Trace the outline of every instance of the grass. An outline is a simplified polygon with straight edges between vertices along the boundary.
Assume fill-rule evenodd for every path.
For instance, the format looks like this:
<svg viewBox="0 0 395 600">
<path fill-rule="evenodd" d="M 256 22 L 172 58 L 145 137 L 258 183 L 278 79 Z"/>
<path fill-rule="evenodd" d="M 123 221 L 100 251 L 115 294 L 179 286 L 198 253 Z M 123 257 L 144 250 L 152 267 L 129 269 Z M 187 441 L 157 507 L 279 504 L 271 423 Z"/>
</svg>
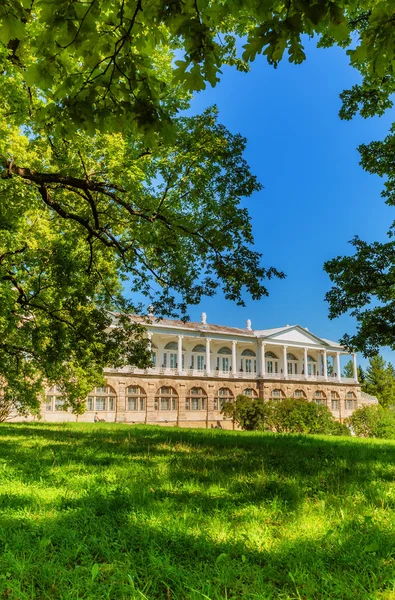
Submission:
<svg viewBox="0 0 395 600">
<path fill-rule="evenodd" d="M 4 424 L 0 426 L 0 597 L 9 600 L 56 599 L 253 599 L 395 599 L 395 442 L 311 436 L 290 436 L 210 430 L 206 431 L 103 424 Z"/>
</svg>

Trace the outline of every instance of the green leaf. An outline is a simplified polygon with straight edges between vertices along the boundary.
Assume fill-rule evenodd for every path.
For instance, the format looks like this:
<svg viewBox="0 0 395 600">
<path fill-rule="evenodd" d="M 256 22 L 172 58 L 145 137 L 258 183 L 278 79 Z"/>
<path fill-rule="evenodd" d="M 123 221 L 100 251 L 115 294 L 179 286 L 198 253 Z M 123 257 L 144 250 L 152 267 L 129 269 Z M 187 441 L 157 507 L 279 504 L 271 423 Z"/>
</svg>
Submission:
<svg viewBox="0 0 395 600">
<path fill-rule="evenodd" d="M 380 548 L 380 547 L 377 542 L 373 542 L 364 548 L 364 551 L 367 553 L 372 553 L 377 552 Z"/>
<path fill-rule="evenodd" d="M 98 563 L 94 563 L 91 569 L 91 582 L 93 583 L 94 581 L 97 577 L 100 571 L 100 567 Z"/>
</svg>

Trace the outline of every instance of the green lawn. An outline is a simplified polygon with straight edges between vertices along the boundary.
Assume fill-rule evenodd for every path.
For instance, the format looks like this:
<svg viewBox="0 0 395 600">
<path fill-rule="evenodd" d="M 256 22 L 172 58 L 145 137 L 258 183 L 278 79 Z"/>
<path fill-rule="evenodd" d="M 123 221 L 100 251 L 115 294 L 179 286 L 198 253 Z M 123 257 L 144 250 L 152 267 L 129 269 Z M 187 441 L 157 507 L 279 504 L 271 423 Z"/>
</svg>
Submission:
<svg viewBox="0 0 395 600">
<path fill-rule="evenodd" d="M 223 599 L 395 599 L 395 443 L 355 439 L 194 430 L 103 424 L 4 424 L 0 426 L 0 597 L 8 600 L 100 598 L 117 599 Z"/>
</svg>

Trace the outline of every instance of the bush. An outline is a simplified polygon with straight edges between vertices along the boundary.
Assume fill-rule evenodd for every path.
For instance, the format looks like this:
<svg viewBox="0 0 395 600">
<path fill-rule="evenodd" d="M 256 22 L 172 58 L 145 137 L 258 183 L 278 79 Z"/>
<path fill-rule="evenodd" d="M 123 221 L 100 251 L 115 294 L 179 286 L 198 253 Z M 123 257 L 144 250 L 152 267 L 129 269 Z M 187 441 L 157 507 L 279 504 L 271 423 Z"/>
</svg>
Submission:
<svg viewBox="0 0 395 600">
<path fill-rule="evenodd" d="M 338 434 L 336 424 L 332 414 L 326 406 L 322 406 L 304 399 L 286 398 L 278 402 L 269 401 L 272 406 L 270 416 L 267 421 L 268 425 L 276 432 L 283 433 Z M 346 432 L 342 429 L 341 433 L 342 435 Z"/>
<path fill-rule="evenodd" d="M 269 414 L 269 408 L 267 403 L 265 403 L 263 399 L 257 399 L 242 395 L 238 395 L 235 403 L 231 402 L 225 403 L 221 411 L 224 416 L 230 418 L 244 430 L 261 430 L 265 429 L 265 424 Z"/>
<path fill-rule="evenodd" d="M 239 395 L 234 403 L 226 403 L 222 410 L 222 414 L 237 423 L 244 430 L 271 430 L 280 433 L 316 433 L 338 435 L 350 435 L 350 431 L 346 426 L 336 422 L 332 414 L 326 406 L 321 406 L 303 399 L 286 398 L 277 402 L 272 400 L 266 403 L 263 399 L 253 399 L 247 396 Z"/>
<path fill-rule="evenodd" d="M 373 406 L 364 406 L 356 410 L 346 421 L 347 424 L 351 426 L 357 436 L 364 437 L 373 437 L 380 438 L 395 439 L 395 411 L 375 405 Z"/>
</svg>

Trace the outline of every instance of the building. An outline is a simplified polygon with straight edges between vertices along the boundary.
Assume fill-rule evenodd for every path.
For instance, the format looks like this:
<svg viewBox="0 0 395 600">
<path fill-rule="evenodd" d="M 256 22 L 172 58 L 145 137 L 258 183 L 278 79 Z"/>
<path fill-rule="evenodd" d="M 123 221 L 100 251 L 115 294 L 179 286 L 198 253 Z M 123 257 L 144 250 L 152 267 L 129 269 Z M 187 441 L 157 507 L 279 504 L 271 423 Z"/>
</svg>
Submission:
<svg viewBox="0 0 395 600">
<path fill-rule="evenodd" d="M 249 319 L 244 329 L 209 324 L 204 312 L 200 323 L 165 319 L 146 325 L 152 352 L 153 366 L 146 369 L 139 369 L 132 366 L 105 370 L 107 387 L 95 389 L 87 400 L 87 412 L 78 419 L 92 422 L 95 411 L 106 421 L 204 427 L 210 427 L 220 420 L 223 427 L 230 428 L 232 423 L 224 419 L 220 411 L 224 402 L 231 401 L 240 394 L 267 400 L 288 397 L 303 398 L 328 406 L 336 419 L 343 420 L 361 405 L 375 400 L 362 396 L 357 377 L 356 354 L 350 354 L 336 342 L 320 338 L 298 325 L 262 330 L 253 330 Z M 75 420 L 75 416 L 62 410 L 62 397 L 55 387 L 48 391 L 46 404 L 42 411 L 43 419 L 49 421 Z M 353 378 L 341 377 L 341 363 L 353 360 Z M 135 316 L 134 321 L 143 322 L 143 318 Z"/>
</svg>

